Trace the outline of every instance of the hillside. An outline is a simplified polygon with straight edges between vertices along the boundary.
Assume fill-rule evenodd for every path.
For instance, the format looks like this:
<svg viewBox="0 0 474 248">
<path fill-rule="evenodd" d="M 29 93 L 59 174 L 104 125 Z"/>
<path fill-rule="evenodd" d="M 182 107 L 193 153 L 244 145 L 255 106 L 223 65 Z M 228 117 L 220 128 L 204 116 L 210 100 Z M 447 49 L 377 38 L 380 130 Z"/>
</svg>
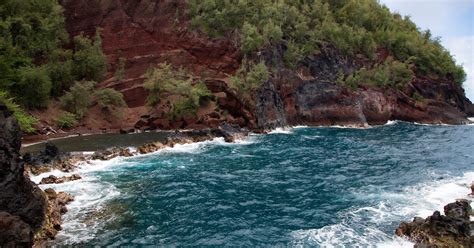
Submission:
<svg viewBox="0 0 474 248">
<path fill-rule="evenodd" d="M 89 73 L 77 75 L 73 80 L 92 80 L 98 83 L 89 87 L 79 84 L 84 95 L 91 95 L 92 91 L 108 88 L 116 90 L 99 94 L 93 93 L 93 98 L 83 111 L 65 107 L 63 95 L 72 90 L 71 83 L 51 94 L 47 105 L 29 105 L 27 101 L 16 101 L 41 120 L 33 126 L 42 134 L 61 127 L 68 132 L 90 132 L 141 129 L 162 129 L 215 127 L 224 121 L 252 128 L 271 128 L 287 125 L 349 125 L 362 126 L 385 123 L 395 119 L 415 122 L 460 124 L 468 122 L 466 117 L 474 114 L 474 108 L 461 89 L 465 74 L 452 57 L 428 31 L 420 31 L 409 19 L 393 13 L 373 0 L 319 1 L 235 1 L 179 1 L 61 0 L 65 28 L 70 37 L 88 37 L 93 41 L 78 43 L 76 39 L 55 45 L 73 51 L 73 58 L 79 58 L 78 51 L 87 50 L 101 74 L 101 56 L 106 56 L 107 72 L 97 77 Z M 74 121 L 68 121 L 62 110 L 72 112 Z M 33 63 L 38 65 L 52 59 L 37 59 Z M 122 93 L 126 107 L 121 100 L 121 96 L 115 92 Z M 73 59 L 73 66 L 81 61 Z M 57 63 L 66 63 L 64 58 Z"/>
</svg>

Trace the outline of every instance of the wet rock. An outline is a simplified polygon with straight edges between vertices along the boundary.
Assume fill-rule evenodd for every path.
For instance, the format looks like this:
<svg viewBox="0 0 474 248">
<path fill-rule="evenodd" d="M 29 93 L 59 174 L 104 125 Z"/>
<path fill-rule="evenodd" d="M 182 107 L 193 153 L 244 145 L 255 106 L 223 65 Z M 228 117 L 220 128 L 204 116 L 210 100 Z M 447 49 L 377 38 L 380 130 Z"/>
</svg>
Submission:
<svg viewBox="0 0 474 248">
<path fill-rule="evenodd" d="M 232 125 L 228 123 L 222 123 L 216 131 L 216 136 L 220 137 L 224 137 L 225 142 L 231 143 L 236 141 L 234 140 L 242 139 L 248 135 L 248 130 L 244 129 L 242 129 L 237 125 Z"/>
<path fill-rule="evenodd" d="M 151 153 L 157 151 L 166 147 L 165 145 L 160 142 L 155 142 L 153 143 L 152 143 L 141 146 L 137 149 L 140 154 L 144 154 Z"/>
<path fill-rule="evenodd" d="M 74 174 L 70 176 L 57 177 L 53 175 L 48 176 L 48 177 L 42 179 L 39 184 L 61 184 L 61 183 L 73 181 L 82 179 L 82 177 L 78 174 Z"/>
<path fill-rule="evenodd" d="M 109 160 L 119 156 L 128 157 L 130 157 L 134 155 L 129 148 L 112 148 L 110 149 L 103 150 L 101 151 L 96 151 L 91 157 L 92 159 L 99 160 Z"/>
<path fill-rule="evenodd" d="M 473 234 L 474 222 L 470 221 L 469 216 L 472 211 L 469 200 L 458 200 L 454 203 L 449 204 L 444 207 L 445 215 L 443 216 L 439 211 L 435 211 L 432 215 L 425 219 L 417 217 L 410 223 L 406 222 L 402 222 L 396 230 L 396 234 L 399 236 L 404 236 L 416 243 L 416 247 L 474 247 L 474 238 Z"/>
</svg>

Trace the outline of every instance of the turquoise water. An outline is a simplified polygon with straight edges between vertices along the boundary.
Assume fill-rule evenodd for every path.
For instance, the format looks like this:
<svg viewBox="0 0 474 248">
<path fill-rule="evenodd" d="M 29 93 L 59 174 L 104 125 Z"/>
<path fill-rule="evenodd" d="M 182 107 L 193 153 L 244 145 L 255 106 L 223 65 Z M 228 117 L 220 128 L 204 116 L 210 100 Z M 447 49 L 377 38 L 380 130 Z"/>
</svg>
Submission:
<svg viewBox="0 0 474 248">
<path fill-rule="evenodd" d="M 416 215 L 426 216 L 456 198 L 463 197 L 469 193 L 467 186 L 474 177 L 474 126 L 426 126 L 403 123 L 365 129 L 323 128 L 297 128 L 277 131 L 268 135 L 256 135 L 236 144 L 226 144 L 221 140 L 180 146 L 144 156 L 101 162 L 96 161 L 82 167 L 79 172 L 85 177 L 82 181 L 57 185 L 57 189 L 72 192 L 76 197 L 65 217 L 64 231 L 59 234 L 56 244 L 112 245 L 117 246 L 169 245 L 184 246 L 262 246 L 355 247 L 382 246 L 391 247 L 410 246 L 408 242 L 392 235 L 401 220 L 409 220 Z"/>
</svg>

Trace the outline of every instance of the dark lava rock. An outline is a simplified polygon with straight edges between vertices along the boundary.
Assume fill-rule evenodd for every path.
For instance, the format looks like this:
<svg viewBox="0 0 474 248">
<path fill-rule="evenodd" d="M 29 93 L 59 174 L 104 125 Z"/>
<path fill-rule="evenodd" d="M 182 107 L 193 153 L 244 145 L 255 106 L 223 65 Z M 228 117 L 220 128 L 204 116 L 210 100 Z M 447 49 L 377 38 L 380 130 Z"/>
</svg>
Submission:
<svg viewBox="0 0 474 248">
<path fill-rule="evenodd" d="M 470 221 L 469 215 L 473 212 L 468 200 L 458 200 L 454 203 L 449 204 L 444 207 L 445 215 L 444 217 L 439 211 L 435 211 L 432 216 L 430 216 L 425 219 L 417 217 L 410 223 L 402 222 L 396 230 L 396 234 L 399 236 L 405 236 L 417 244 L 414 247 L 474 247 L 474 236 L 472 235 L 474 231 L 474 222 Z"/>
<path fill-rule="evenodd" d="M 216 138 L 217 137 L 224 137 L 225 142 L 231 143 L 238 139 L 242 139 L 248 135 L 248 131 L 249 130 L 240 128 L 238 125 L 232 125 L 228 123 L 222 123 L 217 130 L 214 130 Z"/>
<path fill-rule="evenodd" d="M 28 164 L 31 165 L 41 165 L 50 163 L 54 161 L 57 161 L 61 159 L 61 155 L 59 150 L 56 145 L 49 141 L 45 143 L 45 147 L 43 151 L 40 151 L 40 153 L 36 155 L 33 155 L 29 153 L 26 153 L 23 157 L 23 161 Z"/>
<path fill-rule="evenodd" d="M 13 244 L 15 246 L 32 245 L 33 241 L 33 232 L 37 230 L 41 227 L 45 217 L 45 197 L 40 189 L 24 175 L 24 167 L 20 157 L 19 151 L 21 146 L 21 133 L 17 122 L 10 111 L 2 104 L 0 104 L 0 204 L 0 212 L 4 212 L 0 222 L 0 230 L 8 230 L 11 228 L 17 228 L 17 235 L 12 236 L 10 231 L 6 232 L 0 231 L 0 246 L 5 246 Z"/>
<path fill-rule="evenodd" d="M 59 184 L 61 183 L 73 181 L 82 179 L 82 177 L 81 176 L 77 174 L 74 174 L 70 176 L 57 177 L 53 175 L 51 175 L 47 177 L 42 179 L 39 184 Z"/>
</svg>

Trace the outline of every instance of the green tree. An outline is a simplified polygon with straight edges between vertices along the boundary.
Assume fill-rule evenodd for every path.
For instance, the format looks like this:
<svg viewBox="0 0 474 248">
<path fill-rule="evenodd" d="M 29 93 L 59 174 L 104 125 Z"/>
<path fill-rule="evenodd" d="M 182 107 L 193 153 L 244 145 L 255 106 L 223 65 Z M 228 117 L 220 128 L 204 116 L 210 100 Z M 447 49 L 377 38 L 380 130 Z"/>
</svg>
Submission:
<svg viewBox="0 0 474 248">
<path fill-rule="evenodd" d="M 19 80 L 16 84 L 14 89 L 15 95 L 20 96 L 18 99 L 22 105 L 28 108 L 42 108 L 47 107 L 49 101 L 51 89 L 51 83 L 50 79 L 47 74 L 45 68 L 39 67 L 23 67 L 18 70 L 18 74 Z"/>
<path fill-rule="evenodd" d="M 246 22 L 243 26 L 242 29 L 242 51 L 245 53 L 250 53 L 256 50 L 261 47 L 264 43 L 264 37 L 258 32 L 256 27 L 251 24 Z"/>
<path fill-rule="evenodd" d="M 57 97 L 62 96 L 72 85 L 74 81 L 74 77 L 72 74 L 73 61 L 72 60 L 72 52 L 68 50 L 55 50 L 50 56 L 49 62 L 45 65 L 47 73 L 50 79 L 52 84 L 51 93 L 52 96 Z"/>
<path fill-rule="evenodd" d="M 82 34 L 75 37 L 74 40 L 75 48 L 75 52 L 73 56 L 73 74 L 77 80 L 84 80 L 101 81 L 104 77 L 107 70 L 107 60 L 101 49 L 102 43 L 99 30 L 97 32 L 94 41 L 87 38 Z"/>
<path fill-rule="evenodd" d="M 110 88 L 107 88 L 98 90 L 94 93 L 94 97 L 102 111 L 108 114 L 113 113 L 115 108 L 119 108 L 127 106 L 122 93 Z"/>
<path fill-rule="evenodd" d="M 64 113 L 60 115 L 56 121 L 57 124 L 59 128 L 64 129 L 62 128 L 66 128 L 66 129 L 74 127 L 77 123 L 76 116 L 73 114 L 69 112 L 64 112 Z"/>
<path fill-rule="evenodd" d="M 13 98 L 10 98 L 6 92 L 0 91 L 0 102 L 4 104 L 9 110 L 13 112 L 14 115 L 17 120 L 22 131 L 26 133 L 33 133 L 37 130 L 33 127 L 38 123 L 38 119 L 30 115 L 23 110 L 19 105 L 14 102 Z"/>
<path fill-rule="evenodd" d="M 201 82 L 193 83 L 191 75 L 187 74 L 183 69 L 175 70 L 173 68 L 170 64 L 162 63 L 155 67 L 150 69 L 147 74 L 147 78 L 144 83 L 144 87 L 150 92 L 147 101 L 148 105 L 155 106 L 160 103 L 161 99 L 166 96 L 174 96 L 178 98 L 178 100 L 173 106 L 173 111 L 171 114 L 172 117 L 177 117 L 188 114 L 195 114 L 197 110 L 201 105 L 204 100 L 211 97 L 211 94 L 204 83 Z"/>
<path fill-rule="evenodd" d="M 244 60 L 241 66 L 237 72 L 231 79 L 231 84 L 237 91 L 240 96 L 250 95 L 257 91 L 261 84 L 269 80 L 270 76 L 268 69 L 265 64 L 266 63 L 261 62 L 257 64 Z"/>
</svg>

